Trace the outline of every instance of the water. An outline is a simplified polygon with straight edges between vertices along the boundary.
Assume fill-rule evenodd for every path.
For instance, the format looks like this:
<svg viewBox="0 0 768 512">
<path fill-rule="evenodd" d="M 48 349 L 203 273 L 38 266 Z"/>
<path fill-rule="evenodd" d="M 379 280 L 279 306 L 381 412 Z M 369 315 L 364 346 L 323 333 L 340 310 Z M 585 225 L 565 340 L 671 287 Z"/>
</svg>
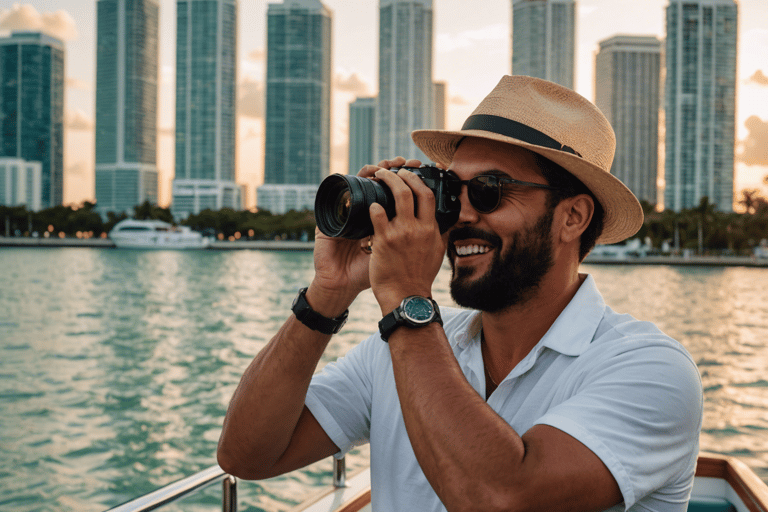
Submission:
<svg viewBox="0 0 768 512">
<path fill-rule="evenodd" d="M 226 406 L 243 370 L 285 319 L 297 289 L 311 282 L 312 254 L 247 251 L 156 252 L 66 248 L 58 249 L 0 249 L 0 511 L 100 511 L 215 464 L 215 448 Z M 705 388 L 705 417 L 701 449 L 738 456 L 768 482 L 768 269 L 607 266 L 592 266 L 583 268 L 593 274 L 608 303 L 617 310 L 657 323 L 664 331 L 683 342 L 699 365 Z M 322 461 L 305 470 L 269 481 L 240 485 L 240 510 L 286 510 L 330 482 L 330 461 Z M 370 292 L 357 299 L 343 332 L 333 339 L 321 365 L 340 355 L 375 328 L 380 312 Z M 218 485 L 168 510 L 214 510 L 219 504 Z M 448 272 L 444 267 L 433 292 L 440 304 L 451 304 L 446 284 Z M 365 447 L 346 459 L 351 472 L 368 464 Z"/>
</svg>

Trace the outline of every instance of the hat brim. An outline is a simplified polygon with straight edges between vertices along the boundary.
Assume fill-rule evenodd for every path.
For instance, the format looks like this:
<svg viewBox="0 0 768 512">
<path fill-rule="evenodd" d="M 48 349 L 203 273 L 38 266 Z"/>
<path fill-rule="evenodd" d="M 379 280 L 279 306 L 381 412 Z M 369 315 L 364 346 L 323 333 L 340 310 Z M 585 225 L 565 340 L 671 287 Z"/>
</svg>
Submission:
<svg viewBox="0 0 768 512">
<path fill-rule="evenodd" d="M 452 162 L 454 154 L 463 138 L 470 137 L 493 140 L 525 148 L 558 164 L 579 179 L 594 195 L 600 203 L 604 211 L 602 235 L 597 240 L 597 244 L 610 244 L 622 241 L 636 234 L 643 224 L 644 215 L 640 203 L 631 191 L 618 179 L 608 172 L 576 155 L 559 150 L 544 147 L 518 140 L 508 136 L 480 130 L 445 131 L 441 130 L 417 130 L 412 133 L 412 139 L 425 155 L 435 162 L 447 166 Z"/>
</svg>

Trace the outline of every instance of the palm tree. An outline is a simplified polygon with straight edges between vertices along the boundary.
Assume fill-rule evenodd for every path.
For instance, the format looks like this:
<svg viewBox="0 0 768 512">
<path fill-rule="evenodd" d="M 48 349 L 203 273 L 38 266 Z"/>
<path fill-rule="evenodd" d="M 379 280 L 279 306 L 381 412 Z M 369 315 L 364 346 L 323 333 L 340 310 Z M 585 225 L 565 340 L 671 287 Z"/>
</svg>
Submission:
<svg viewBox="0 0 768 512">
<path fill-rule="evenodd" d="M 738 204 L 744 206 L 746 214 L 753 214 L 756 212 L 758 204 L 758 199 L 762 199 L 759 190 L 755 189 L 745 189 L 741 191 L 741 199 L 739 199 Z"/>
</svg>

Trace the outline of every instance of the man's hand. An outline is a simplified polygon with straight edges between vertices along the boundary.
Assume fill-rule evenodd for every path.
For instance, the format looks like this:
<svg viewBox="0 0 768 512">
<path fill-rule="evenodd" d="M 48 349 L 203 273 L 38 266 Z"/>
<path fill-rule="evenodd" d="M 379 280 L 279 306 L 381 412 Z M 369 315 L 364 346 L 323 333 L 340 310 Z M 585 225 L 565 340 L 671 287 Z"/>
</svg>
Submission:
<svg viewBox="0 0 768 512">
<path fill-rule="evenodd" d="M 342 313 L 352 302 L 360 292 L 370 288 L 369 272 L 370 250 L 368 250 L 368 239 L 358 240 L 330 237 L 316 229 L 314 255 L 315 277 L 307 292 L 308 300 L 316 311 L 329 317 L 335 317 Z M 360 178 L 372 178 L 386 161 L 382 161 L 379 165 L 366 165 L 357 173 Z"/>
<path fill-rule="evenodd" d="M 446 248 L 446 239 L 440 234 L 435 215 L 435 195 L 416 174 L 403 169 L 396 173 L 380 170 L 374 175 L 389 187 L 395 199 L 397 215 L 390 221 L 383 207 L 377 204 L 372 205 L 369 211 L 374 228 L 375 242 L 370 264 L 370 283 L 383 314 L 388 314 L 407 296 L 416 294 L 430 296 L 433 282 L 441 266 Z M 418 167 L 422 164 L 417 160 L 406 161 L 401 157 L 380 162 L 380 168 L 404 167 Z"/>
</svg>

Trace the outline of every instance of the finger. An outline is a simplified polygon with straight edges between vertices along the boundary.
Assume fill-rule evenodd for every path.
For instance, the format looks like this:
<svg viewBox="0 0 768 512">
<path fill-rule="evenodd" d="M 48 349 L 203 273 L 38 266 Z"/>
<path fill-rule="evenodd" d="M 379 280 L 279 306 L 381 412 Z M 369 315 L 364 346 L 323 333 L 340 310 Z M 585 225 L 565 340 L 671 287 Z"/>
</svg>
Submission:
<svg viewBox="0 0 768 512">
<path fill-rule="evenodd" d="M 364 166 L 358 173 L 358 177 L 365 177 L 370 178 L 374 176 L 375 172 L 382 168 L 381 167 L 373 164 L 369 164 Z"/>
<path fill-rule="evenodd" d="M 436 202 L 434 193 L 424 182 L 421 178 L 412 172 L 402 168 L 397 174 L 410 188 L 412 192 L 416 197 L 415 202 L 418 206 L 415 212 L 417 219 L 434 219 L 434 214 L 436 207 Z"/>
<path fill-rule="evenodd" d="M 378 166 L 385 169 L 390 169 L 394 167 L 402 167 L 406 162 L 404 157 L 399 156 L 392 159 L 386 160 L 386 159 L 379 162 Z"/>
<path fill-rule="evenodd" d="M 402 218 L 412 218 L 414 214 L 414 207 L 413 192 L 410 186 L 406 184 L 398 174 L 390 171 L 380 170 L 374 175 L 388 186 L 395 200 L 395 207 L 396 215 Z M 404 173 L 409 171 L 400 171 Z"/>
<path fill-rule="evenodd" d="M 422 163 L 420 160 L 416 159 L 411 159 L 407 161 L 406 161 L 404 165 L 406 167 L 413 167 L 417 168 L 421 167 Z"/>
</svg>

